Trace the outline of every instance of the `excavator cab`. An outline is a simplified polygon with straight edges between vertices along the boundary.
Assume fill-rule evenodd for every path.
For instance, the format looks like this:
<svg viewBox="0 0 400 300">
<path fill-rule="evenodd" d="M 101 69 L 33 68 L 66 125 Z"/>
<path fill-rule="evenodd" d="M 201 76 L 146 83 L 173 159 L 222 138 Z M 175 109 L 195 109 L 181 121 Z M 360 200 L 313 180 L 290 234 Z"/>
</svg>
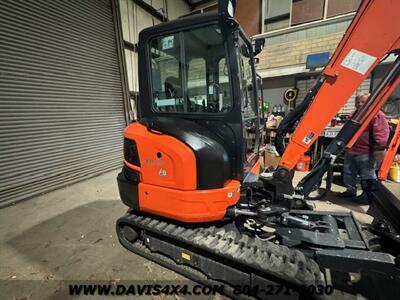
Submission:
<svg viewBox="0 0 400 300">
<path fill-rule="evenodd" d="M 223 218 L 228 207 L 235 205 L 240 198 L 240 185 L 255 178 L 254 173 L 259 172 L 258 153 L 260 134 L 259 127 L 261 115 L 258 102 L 259 93 L 254 61 L 255 47 L 229 12 L 232 7 L 227 0 L 226 9 L 215 13 L 187 17 L 145 29 L 139 35 L 139 119 L 125 129 L 124 158 L 125 168 L 118 178 L 121 198 L 130 207 L 186 222 L 201 222 L 217 220 Z M 261 52 L 261 45 L 256 46 Z"/>
<path fill-rule="evenodd" d="M 188 17 L 144 30 L 140 35 L 139 41 L 140 73 L 140 88 L 139 121 L 157 125 L 162 132 L 161 123 L 166 119 L 171 123 L 185 123 L 198 125 L 216 135 L 220 144 L 227 156 L 227 165 L 222 167 L 226 170 L 225 179 L 233 179 L 242 180 L 256 160 L 254 153 L 258 153 L 258 134 L 255 139 L 249 132 L 257 133 L 260 118 L 257 103 L 257 85 L 254 64 L 253 45 L 233 18 L 219 14 L 209 15 Z"/>
</svg>

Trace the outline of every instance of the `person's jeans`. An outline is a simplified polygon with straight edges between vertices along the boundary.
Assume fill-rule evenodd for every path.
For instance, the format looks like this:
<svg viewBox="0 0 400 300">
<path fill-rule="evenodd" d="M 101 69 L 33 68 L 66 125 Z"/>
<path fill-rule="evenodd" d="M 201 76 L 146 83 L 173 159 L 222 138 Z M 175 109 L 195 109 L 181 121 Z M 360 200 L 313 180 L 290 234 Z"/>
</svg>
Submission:
<svg viewBox="0 0 400 300">
<path fill-rule="evenodd" d="M 356 183 L 357 175 L 359 174 L 362 181 L 372 180 L 376 180 L 376 162 L 372 156 L 368 154 L 360 155 L 354 155 L 346 152 L 344 158 L 343 177 L 343 181 L 346 188 L 348 192 L 356 194 L 357 190 Z"/>
</svg>

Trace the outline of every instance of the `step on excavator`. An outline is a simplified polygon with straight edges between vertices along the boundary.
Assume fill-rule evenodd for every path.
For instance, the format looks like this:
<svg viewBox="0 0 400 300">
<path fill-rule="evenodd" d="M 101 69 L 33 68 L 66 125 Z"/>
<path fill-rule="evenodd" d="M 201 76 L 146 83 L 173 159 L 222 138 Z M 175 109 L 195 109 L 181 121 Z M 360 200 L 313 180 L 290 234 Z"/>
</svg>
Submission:
<svg viewBox="0 0 400 300">
<path fill-rule="evenodd" d="M 301 102 L 283 120 L 278 129 L 276 148 L 282 155 L 278 168 L 264 171 L 259 162 L 260 135 L 264 123 L 260 101 L 261 85 L 255 69 L 255 56 L 262 50 L 263 41 L 249 39 L 234 17 L 236 3 L 232 0 L 221 0 L 217 12 L 186 17 L 147 28 L 140 32 L 138 45 L 139 65 L 139 91 L 138 119 L 127 127 L 124 133 L 124 166 L 117 179 L 121 199 L 130 209 L 117 222 L 117 235 L 123 247 L 200 283 L 219 283 L 225 286 L 223 293 L 231 296 L 261 299 L 272 297 L 262 287 L 284 287 L 291 292 L 284 297 L 307 299 L 320 296 L 328 287 L 373 299 L 393 299 L 398 295 L 400 283 L 400 201 L 378 181 L 368 181 L 368 197 L 374 220 L 372 224 L 360 224 L 350 212 L 315 211 L 309 195 L 321 181 L 338 155 L 347 147 L 351 146 L 399 84 L 400 55 L 400 0 L 364 0 L 318 81 Z M 345 125 L 310 172 L 294 187 L 292 182 L 295 165 L 346 101 L 379 63 L 391 54 L 397 56 L 386 75 L 372 92 L 368 102 Z M 237 295 L 237 285 L 250 287 L 251 294 Z M 286 146 L 283 138 L 289 132 L 294 133 Z"/>
</svg>

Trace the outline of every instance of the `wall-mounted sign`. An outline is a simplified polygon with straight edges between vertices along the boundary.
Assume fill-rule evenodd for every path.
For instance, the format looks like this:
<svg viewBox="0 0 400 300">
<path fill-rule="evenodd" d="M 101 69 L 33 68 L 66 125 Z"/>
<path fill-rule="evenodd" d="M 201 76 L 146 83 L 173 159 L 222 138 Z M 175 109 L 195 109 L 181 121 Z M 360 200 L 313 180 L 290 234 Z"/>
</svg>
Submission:
<svg viewBox="0 0 400 300">
<path fill-rule="evenodd" d="M 328 52 L 322 52 L 324 53 L 319 53 L 309 54 L 306 59 L 306 68 L 309 69 L 314 69 L 320 67 L 324 67 L 329 61 L 330 53 Z"/>
</svg>

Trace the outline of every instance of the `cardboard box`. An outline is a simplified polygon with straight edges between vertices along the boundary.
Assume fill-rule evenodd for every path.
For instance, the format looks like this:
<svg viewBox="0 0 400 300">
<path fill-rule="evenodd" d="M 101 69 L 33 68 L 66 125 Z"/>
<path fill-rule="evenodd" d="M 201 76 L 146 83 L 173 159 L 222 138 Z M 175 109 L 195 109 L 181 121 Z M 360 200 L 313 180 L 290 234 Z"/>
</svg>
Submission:
<svg viewBox="0 0 400 300">
<path fill-rule="evenodd" d="M 258 160 L 258 161 L 260 164 L 262 171 L 264 168 L 264 155 L 265 151 L 262 149 L 261 148 L 258 154 L 259 155 Z"/>
<path fill-rule="evenodd" d="M 278 165 L 281 157 L 269 152 L 265 151 L 264 156 L 264 164 L 265 168 L 267 168 L 271 166 L 274 168 L 276 168 Z"/>
</svg>

